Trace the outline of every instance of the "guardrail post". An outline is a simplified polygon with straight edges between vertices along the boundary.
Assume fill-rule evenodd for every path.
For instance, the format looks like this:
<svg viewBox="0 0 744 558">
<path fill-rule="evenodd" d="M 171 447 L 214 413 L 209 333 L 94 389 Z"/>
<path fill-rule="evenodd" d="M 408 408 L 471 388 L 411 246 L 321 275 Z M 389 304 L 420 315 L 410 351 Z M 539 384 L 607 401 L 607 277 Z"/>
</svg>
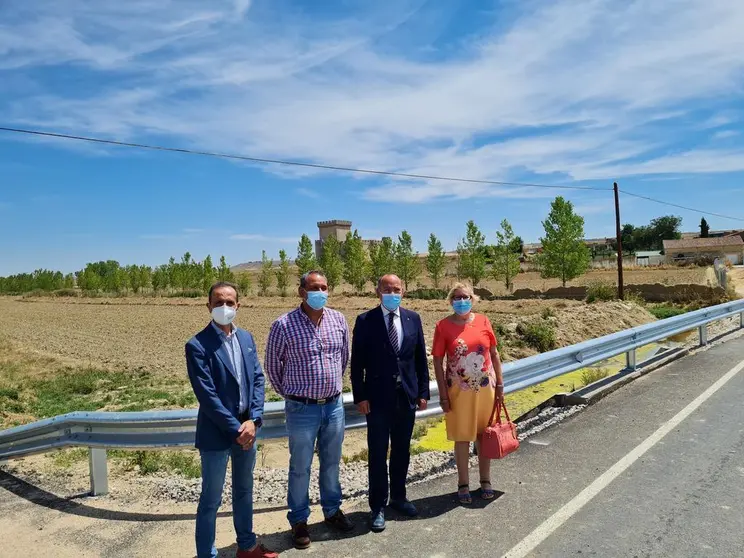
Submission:
<svg viewBox="0 0 744 558">
<path fill-rule="evenodd" d="M 744 313 L 743 311 L 740 315 L 740 328 L 743 329 L 744 329 Z"/>
<path fill-rule="evenodd" d="M 107 494 L 109 489 L 108 484 L 107 457 L 106 449 L 98 448 L 90 448 L 89 453 L 89 464 L 90 474 L 91 496 L 95 496 Z"/>
<path fill-rule="evenodd" d="M 708 335 L 707 324 L 699 327 L 699 343 L 701 347 L 707 345 L 708 343 Z"/>
<path fill-rule="evenodd" d="M 637 366 L 637 356 L 636 349 L 632 349 L 626 353 L 626 362 L 627 364 L 626 369 L 632 371 L 636 370 Z"/>
</svg>

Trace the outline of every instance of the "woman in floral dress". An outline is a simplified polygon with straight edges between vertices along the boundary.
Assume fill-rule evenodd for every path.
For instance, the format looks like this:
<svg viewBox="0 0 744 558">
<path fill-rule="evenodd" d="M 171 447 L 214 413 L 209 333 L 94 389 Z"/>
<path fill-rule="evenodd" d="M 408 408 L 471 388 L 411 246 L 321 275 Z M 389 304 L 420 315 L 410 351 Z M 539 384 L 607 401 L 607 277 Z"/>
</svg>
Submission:
<svg viewBox="0 0 744 558">
<path fill-rule="evenodd" d="M 472 502 L 469 487 L 469 458 L 470 442 L 475 442 L 478 449 L 481 436 L 488 424 L 496 397 L 503 400 L 503 379 L 500 359 L 496 348 L 497 342 L 490 322 L 486 316 L 472 312 L 472 304 L 478 300 L 471 287 L 458 282 L 447 297 L 454 310 L 453 314 L 438 322 L 436 326 L 432 352 L 440 396 L 440 402 L 445 414 L 446 426 L 448 439 L 455 442 L 455 455 L 458 472 L 458 496 L 461 502 L 467 504 Z M 478 451 L 481 491 L 483 499 L 492 499 L 495 495 L 490 482 L 490 461 Z M 443 366 L 446 355 L 446 372 Z"/>
</svg>

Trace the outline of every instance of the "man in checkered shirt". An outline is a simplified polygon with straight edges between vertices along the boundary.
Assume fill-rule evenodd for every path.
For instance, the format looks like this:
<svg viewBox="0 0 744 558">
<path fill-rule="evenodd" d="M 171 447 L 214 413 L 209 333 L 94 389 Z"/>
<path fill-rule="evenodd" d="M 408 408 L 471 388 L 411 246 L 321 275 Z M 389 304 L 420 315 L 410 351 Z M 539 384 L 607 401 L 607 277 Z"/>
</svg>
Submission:
<svg viewBox="0 0 744 558">
<path fill-rule="evenodd" d="M 349 329 L 343 313 L 325 307 L 328 296 L 328 282 L 320 271 L 311 271 L 301 276 L 299 291 L 302 302 L 298 308 L 282 316 L 273 323 L 268 337 L 264 369 L 274 390 L 285 399 L 286 424 L 289 438 L 290 462 L 288 489 L 288 519 L 291 526 L 294 546 L 299 549 L 309 548 L 311 542 L 307 526 L 310 513 L 309 500 L 309 485 L 312 459 L 317 442 L 320 465 L 319 485 L 325 522 L 336 530 L 347 532 L 353 529 L 353 525 L 340 509 L 342 495 L 339 474 L 345 423 L 342 396 L 342 377 L 349 361 Z"/>
</svg>

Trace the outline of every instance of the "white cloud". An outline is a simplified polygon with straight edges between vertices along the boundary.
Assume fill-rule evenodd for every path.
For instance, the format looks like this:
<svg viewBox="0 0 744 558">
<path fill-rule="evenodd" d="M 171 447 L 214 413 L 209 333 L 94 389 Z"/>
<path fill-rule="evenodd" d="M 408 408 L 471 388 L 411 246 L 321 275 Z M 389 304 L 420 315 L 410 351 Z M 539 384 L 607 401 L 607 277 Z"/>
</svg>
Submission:
<svg viewBox="0 0 744 558">
<path fill-rule="evenodd" d="M 722 131 L 717 132 L 712 136 L 714 140 L 715 139 L 724 139 L 729 138 L 736 137 L 740 135 L 740 132 L 733 130 L 724 130 Z"/>
<path fill-rule="evenodd" d="M 318 198 L 319 196 L 318 192 L 315 191 L 308 188 L 302 187 L 295 189 L 295 192 L 300 195 L 305 197 L 312 198 Z"/>
<path fill-rule="evenodd" d="M 70 0 L 26 8 L 15 5 L 0 32 L 0 66 L 11 76 L 46 67 L 64 67 L 86 75 L 86 87 L 62 94 L 53 86 L 8 98 L 5 117 L 12 123 L 127 139 L 148 137 L 210 149 L 251 155 L 420 174 L 465 177 L 475 179 L 566 184 L 587 180 L 607 182 L 630 175 L 744 171 L 741 149 L 692 146 L 680 151 L 677 142 L 692 130 L 729 124 L 733 117 L 723 111 L 704 122 L 691 116 L 696 108 L 717 109 L 717 103 L 739 98 L 744 68 L 744 4 L 738 0 L 657 0 L 618 2 L 610 0 L 560 0 L 548 5 L 522 2 L 483 16 L 470 38 L 459 37 L 456 51 L 433 46 L 427 30 L 415 23 L 443 7 L 417 0 L 371 3 L 353 13 L 336 10 L 323 21 L 291 8 L 289 1 L 225 0 L 205 4 L 192 0 L 166 4 L 153 0 L 131 0 L 123 4 Z M 392 180 L 384 186 L 362 186 L 365 199 L 415 203 L 442 198 L 505 197 L 545 197 L 555 191 L 430 180 Z M 270 171 L 298 177 L 310 170 L 266 167 Z"/>
<path fill-rule="evenodd" d="M 288 244 L 299 242 L 298 241 L 300 237 L 281 237 L 269 236 L 261 234 L 234 234 L 229 237 L 230 240 L 249 241 L 257 241 L 273 243 Z"/>
</svg>

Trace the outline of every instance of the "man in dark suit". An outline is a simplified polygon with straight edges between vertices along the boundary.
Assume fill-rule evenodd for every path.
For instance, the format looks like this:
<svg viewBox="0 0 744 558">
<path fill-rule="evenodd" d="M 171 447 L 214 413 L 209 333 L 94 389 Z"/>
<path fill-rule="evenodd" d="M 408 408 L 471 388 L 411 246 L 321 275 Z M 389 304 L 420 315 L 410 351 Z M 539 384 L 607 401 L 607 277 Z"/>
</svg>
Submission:
<svg viewBox="0 0 744 558">
<path fill-rule="evenodd" d="M 195 446 L 200 451 L 202 474 L 202 488 L 196 516 L 196 540 L 197 558 L 214 558 L 218 555 L 215 543 L 216 519 L 222 496 L 228 459 L 232 459 L 232 492 L 233 518 L 238 544 L 237 558 L 273 558 L 279 555 L 258 544 L 253 529 L 253 472 L 256 455 L 255 445 L 257 430 L 261 427 L 264 402 L 264 375 L 258 359 L 255 343 L 252 334 L 232 324 L 239 307 L 237 287 L 231 283 L 219 282 L 212 286 L 209 293 L 208 308 L 212 317 L 210 324 L 187 343 L 185 349 L 188 375 L 199 405 Z"/>
<path fill-rule="evenodd" d="M 415 419 L 416 409 L 425 410 L 430 397 L 428 365 L 422 323 L 419 314 L 399 307 L 405 290 L 399 277 L 385 274 L 378 282 L 377 291 L 381 305 L 358 316 L 355 324 L 352 343 L 351 374 L 354 402 L 367 419 L 370 521 L 372 531 L 379 532 L 385 529 L 384 509 L 390 496 L 390 507 L 403 514 L 412 517 L 418 513 L 415 507 L 406 497 L 406 480 L 410 459 L 410 445 Z M 389 492 L 388 483 L 387 453 L 390 444 L 390 461 Z"/>
</svg>

